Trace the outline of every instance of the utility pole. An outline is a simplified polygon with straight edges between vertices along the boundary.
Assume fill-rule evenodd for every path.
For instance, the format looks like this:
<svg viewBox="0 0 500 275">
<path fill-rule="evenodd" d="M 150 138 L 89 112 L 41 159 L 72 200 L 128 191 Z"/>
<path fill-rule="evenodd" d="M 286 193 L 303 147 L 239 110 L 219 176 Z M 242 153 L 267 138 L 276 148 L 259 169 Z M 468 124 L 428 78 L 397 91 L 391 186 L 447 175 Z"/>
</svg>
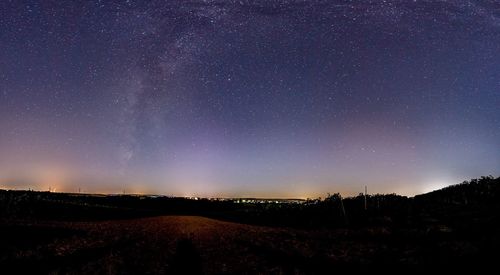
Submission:
<svg viewBox="0 0 500 275">
<path fill-rule="evenodd" d="M 341 194 L 339 194 L 340 199 L 340 203 L 342 212 L 344 219 L 346 226 L 348 222 L 347 219 L 346 214 L 343 202 L 343 199 Z"/>
<path fill-rule="evenodd" d="M 364 199 L 364 208 L 366 212 L 367 209 L 367 186 L 365 186 Z"/>
</svg>

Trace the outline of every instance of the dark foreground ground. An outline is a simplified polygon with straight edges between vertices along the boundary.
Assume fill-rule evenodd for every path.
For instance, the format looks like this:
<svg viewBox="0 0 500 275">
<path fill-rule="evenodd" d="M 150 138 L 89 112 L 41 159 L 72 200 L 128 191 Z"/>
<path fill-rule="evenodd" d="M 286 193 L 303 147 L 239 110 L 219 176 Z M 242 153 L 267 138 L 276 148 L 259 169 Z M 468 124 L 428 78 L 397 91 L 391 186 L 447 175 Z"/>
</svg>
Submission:
<svg viewBox="0 0 500 275">
<path fill-rule="evenodd" d="M 243 274 L 330 274 L 341 269 L 363 266 L 412 268 L 416 266 L 477 267 L 494 266 L 500 258 L 500 178 L 485 177 L 412 198 L 393 195 L 373 195 L 365 197 L 342 198 L 337 193 L 324 200 L 314 200 L 301 204 L 248 204 L 214 201 L 199 201 L 171 198 L 154 198 L 127 196 L 97 196 L 21 191 L 0 191 L 0 274 Z"/>
<path fill-rule="evenodd" d="M 461 238 L 446 228 L 436 228 L 435 232 L 408 230 L 393 231 L 384 227 L 373 227 L 358 229 L 301 230 L 288 228 L 276 228 L 225 222 L 199 216 L 164 216 L 138 219 L 91 222 L 61 222 L 17 223 L 2 225 L 0 234 L 3 247 L 1 251 L 3 274 L 36 273 L 113 274 L 232 273 L 320 273 L 334 269 L 339 265 L 366 264 L 459 264 L 465 261 L 471 263 L 479 257 L 490 257 L 479 251 L 486 248 L 479 235 L 476 239 Z"/>
</svg>

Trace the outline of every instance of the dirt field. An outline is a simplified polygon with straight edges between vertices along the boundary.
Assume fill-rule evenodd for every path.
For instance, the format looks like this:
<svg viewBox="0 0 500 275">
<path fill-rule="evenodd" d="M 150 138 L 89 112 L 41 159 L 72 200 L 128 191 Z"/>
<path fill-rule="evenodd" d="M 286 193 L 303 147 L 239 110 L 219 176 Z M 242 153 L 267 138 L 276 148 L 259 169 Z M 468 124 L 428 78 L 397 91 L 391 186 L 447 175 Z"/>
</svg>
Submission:
<svg viewBox="0 0 500 275">
<path fill-rule="evenodd" d="M 14 271 L 40 271 L 52 273 L 106 273 L 115 274 L 140 273 L 184 273 L 188 272 L 219 273 L 304 272 L 327 268 L 332 264 L 347 262 L 369 262 L 375 259 L 376 254 L 387 248 L 380 243 L 388 233 L 384 229 L 380 229 L 348 234 L 346 230 L 308 231 L 254 226 L 220 221 L 203 217 L 191 216 L 164 216 L 129 220 L 94 222 L 56 222 L 29 224 L 20 223 L 3 227 L 2 238 L 7 247 L 2 253 L 2 260 Z M 359 234 L 370 237 L 359 244 Z M 357 245 L 351 241 L 357 239 Z"/>
</svg>

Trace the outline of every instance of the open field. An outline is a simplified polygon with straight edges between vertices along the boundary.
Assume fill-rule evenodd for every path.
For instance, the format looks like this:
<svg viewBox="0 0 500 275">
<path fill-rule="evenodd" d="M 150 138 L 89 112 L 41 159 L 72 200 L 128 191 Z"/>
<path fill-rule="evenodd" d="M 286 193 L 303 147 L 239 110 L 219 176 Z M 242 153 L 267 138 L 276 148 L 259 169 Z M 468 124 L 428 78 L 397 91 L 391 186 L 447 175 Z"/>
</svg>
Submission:
<svg viewBox="0 0 500 275">
<path fill-rule="evenodd" d="M 275 228 L 226 222 L 197 216 L 162 216 L 147 218 L 92 222 L 60 222 L 14 223 L 0 226 L 2 243 L 7 246 L 2 249 L 1 260 L 8 270 L 19 272 L 92 274 L 175 273 L 315 273 L 344 264 L 380 264 L 445 263 L 449 261 L 466 260 L 471 261 L 470 256 L 478 257 L 478 241 L 463 239 L 446 229 L 438 229 L 434 232 L 402 231 L 397 232 L 384 227 L 373 227 L 360 229 L 300 230 L 288 228 Z"/>
<path fill-rule="evenodd" d="M 353 247 L 347 256 L 345 248 L 348 244 L 340 239 L 335 247 L 325 247 L 325 238 L 331 240 L 334 234 L 339 237 L 346 233 L 342 230 L 331 232 L 313 232 L 246 225 L 193 216 L 164 216 L 160 217 L 98 222 L 47 222 L 35 224 L 20 224 L 3 227 L 2 235 L 12 248 L 25 247 L 14 254 L 2 255 L 4 260 L 8 257 L 9 266 L 20 270 L 26 269 L 56 272 L 95 273 L 162 273 L 172 271 L 201 270 L 207 273 L 231 273 L 275 271 L 298 271 L 312 268 L 311 264 L 318 263 L 325 265 L 335 261 L 340 262 L 362 252 L 359 248 Z M 10 234 L 20 238 L 6 238 Z M 318 252 L 324 256 L 318 258 Z"/>
<path fill-rule="evenodd" d="M 491 265 L 498 260 L 500 243 L 500 178 L 485 177 L 412 198 L 393 195 L 371 195 L 366 198 L 366 209 L 363 197 L 343 198 L 336 193 L 325 199 L 296 204 L 290 203 L 246 204 L 223 201 L 193 200 L 178 198 L 152 198 L 132 196 L 98 196 L 26 191 L 0 191 L 0 263 L 2 274 L 34 273 L 39 274 L 213 274 L 269 273 L 302 274 L 318 273 L 354 265 L 443 265 Z"/>
</svg>

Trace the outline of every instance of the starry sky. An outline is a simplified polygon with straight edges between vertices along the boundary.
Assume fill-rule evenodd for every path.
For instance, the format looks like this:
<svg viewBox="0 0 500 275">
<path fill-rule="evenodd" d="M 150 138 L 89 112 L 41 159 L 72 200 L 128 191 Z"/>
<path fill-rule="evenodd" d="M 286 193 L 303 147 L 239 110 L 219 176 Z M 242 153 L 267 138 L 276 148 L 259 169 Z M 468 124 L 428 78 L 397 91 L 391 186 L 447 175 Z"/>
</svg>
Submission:
<svg viewBox="0 0 500 275">
<path fill-rule="evenodd" d="M 111 193 L 152 193 L 182 196 L 316 197 L 335 192 L 352 195 L 362 192 L 366 184 L 370 193 L 417 194 L 475 177 L 500 174 L 500 1 L 366 1 L 219 0 L 191 1 L 70 1 L 48 0 L 39 1 L 3 0 L 0 4 L 0 188 Z"/>
</svg>

